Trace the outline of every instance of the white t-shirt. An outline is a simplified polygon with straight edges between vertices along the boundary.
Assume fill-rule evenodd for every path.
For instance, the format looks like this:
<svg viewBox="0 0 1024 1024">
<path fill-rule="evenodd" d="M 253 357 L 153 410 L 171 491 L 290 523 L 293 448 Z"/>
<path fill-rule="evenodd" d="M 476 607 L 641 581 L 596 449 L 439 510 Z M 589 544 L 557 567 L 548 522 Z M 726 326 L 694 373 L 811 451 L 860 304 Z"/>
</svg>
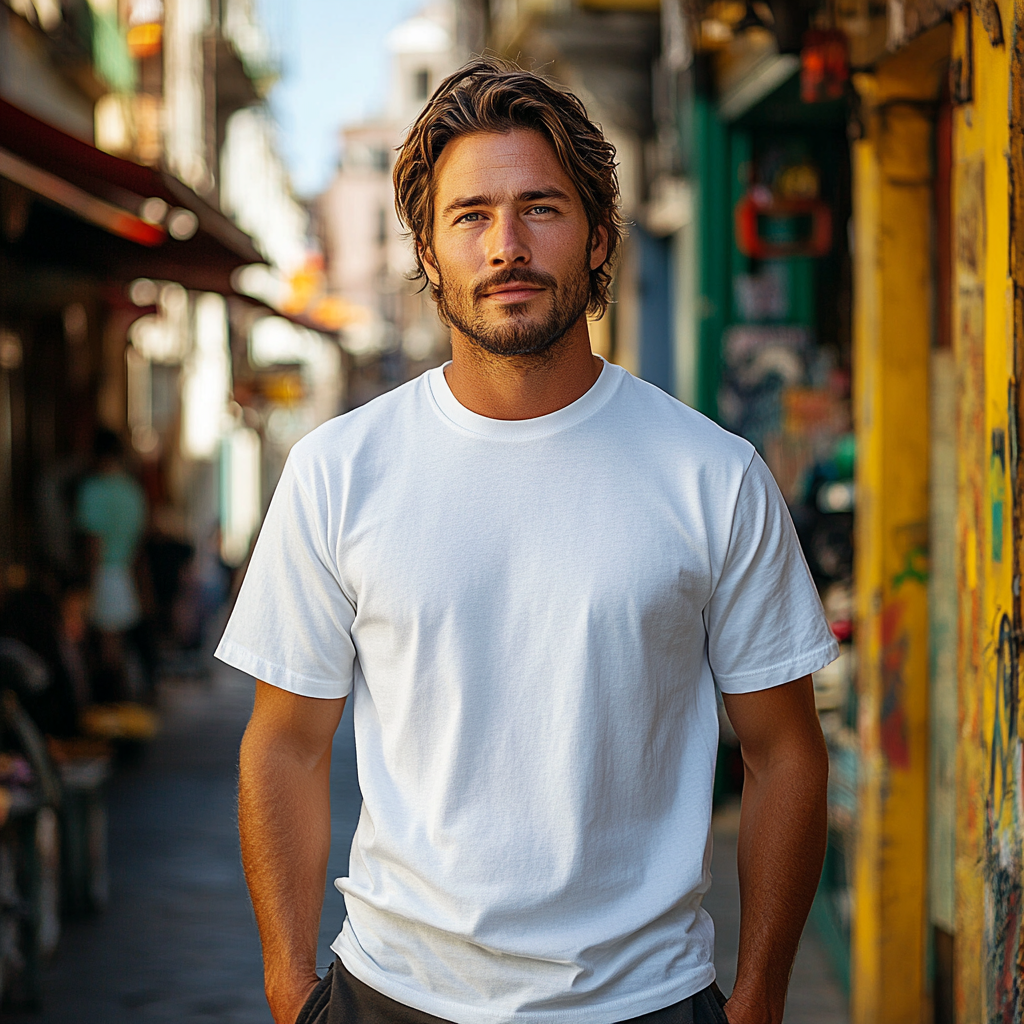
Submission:
<svg viewBox="0 0 1024 1024">
<path fill-rule="evenodd" d="M 392 999 L 457 1023 L 608 1024 L 663 1009 L 713 981 L 713 924 L 700 902 L 709 885 L 711 797 L 718 736 L 715 685 L 733 694 L 776 686 L 821 668 L 838 654 L 781 495 L 754 448 L 647 383 L 608 363 L 592 388 L 575 403 L 544 417 L 510 422 L 481 417 L 458 404 L 439 368 L 317 429 L 295 445 L 273 500 L 217 656 L 270 684 L 310 697 L 335 698 L 352 693 L 359 779 L 364 801 L 347 877 L 338 880 L 349 914 L 333 947 L 353 976 Z"/>
</svg>

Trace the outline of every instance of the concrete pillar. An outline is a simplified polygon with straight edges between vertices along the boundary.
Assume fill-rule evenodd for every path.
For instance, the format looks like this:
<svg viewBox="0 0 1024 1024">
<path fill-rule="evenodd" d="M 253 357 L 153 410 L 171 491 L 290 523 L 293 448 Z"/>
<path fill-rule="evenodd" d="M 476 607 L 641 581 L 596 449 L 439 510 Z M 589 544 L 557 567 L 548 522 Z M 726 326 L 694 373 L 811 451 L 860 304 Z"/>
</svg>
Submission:
<svg viewBox="0 0 1024 1024">
<path fill-rule="evenodd" d="M 855 582 L 857 590 L 859 723 L 861 770 L 852 936 L 852 1018 L 855 1024 L 924 1024 L 928 1011 L 927 945 L 929 642 L 928 634 L 929 382 L 933 298 L 932 227 L 933 119 L 949 48 L 949 26 L 938 27 L 854 81 L 862 101 L 863 135 L 853 146 L 855 303 L 854 322 L 854 408 L 858 450 Z"/>
</svg>

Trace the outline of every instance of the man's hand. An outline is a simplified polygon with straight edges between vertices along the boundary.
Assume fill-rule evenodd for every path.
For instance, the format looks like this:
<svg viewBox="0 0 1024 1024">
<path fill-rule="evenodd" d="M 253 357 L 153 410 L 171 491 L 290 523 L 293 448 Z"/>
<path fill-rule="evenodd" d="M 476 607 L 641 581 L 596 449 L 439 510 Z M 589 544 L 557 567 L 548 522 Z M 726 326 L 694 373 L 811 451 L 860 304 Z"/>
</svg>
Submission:
<svg viewBox="0 0 1024 1024">
<path fill-rule="evenodd" d="M 799 941 L 819 880 L 826 846 L 828 756 L 815 708 L 811 676 L 784 685 L 747 694 L 724 694 L 725 708 L 740 741 L 745 770 L 738 847 L 741 918 L 736 984 L 724 1010 L 731 1024 L 777 1024 L 782 1020 L 789 978 Z"/>
<path fill-rule="evenodd" d="M 297 695 L 258 681 L 254 709 L 241 744 L 239 779 L 239 824 L 243 866 L 257 920 L 263 951 L 266 995 L 276 1024 L 292 1024 L 318 981 L 315 969 L 318 932 L 330 842 L 330 811 L 329 778 L 332 740 L 344 708 L 345 699 L 316 699 Z"/>
<path fill-rule="evenodd" d="M 286 984 L 276 984 L 272 991 L 268 982 L 265 988 L 267 999 L 276 1024 L 294 1024 L 306 1001 L 319 982 L 315 969 L 310 977 L 289 979 Z"/>
</svg>

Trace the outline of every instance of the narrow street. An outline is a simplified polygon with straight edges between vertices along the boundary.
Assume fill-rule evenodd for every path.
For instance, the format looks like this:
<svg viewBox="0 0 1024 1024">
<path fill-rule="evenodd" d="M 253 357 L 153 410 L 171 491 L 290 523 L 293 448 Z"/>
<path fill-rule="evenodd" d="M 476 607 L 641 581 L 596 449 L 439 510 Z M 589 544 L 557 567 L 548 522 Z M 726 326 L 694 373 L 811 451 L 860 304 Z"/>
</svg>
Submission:
<svg viewBox="0 0 1024 1024">
<path fill-rule="evenodd" d="M 217 662 L 211 682 L 182 681 L 162 686 L 163 730 L 141 762 L 118 772 L 110 792 L 111 901 L 105 915 L 68 925 L 45 979 L 46 1003 L 41 1013 L 4 1017 L 9 1024 L 133 1024 L 188 1022 L 192 1024 L 271 1024 L 262 992 L 259 945 L 238 856 L 234 806 L 237 748 L 251 704 L 251 679 Z M 329 945 L 340 926 L 343 905 L 330 880 L 343 874 L 359 809 L 350 714 L 346 714 L 336 740 L 332 773 L 333 813 L 332 851 L 318 960 L 322 970 L 331 960 Z M 787 1024 L 846 1024 L 845 999 L 833 979 L 814 934 L 807 933 L 794 971 Z M 718 965 L 721 987 L 728 992 L 734 976 L 738 917 L 735 864 L 735 815 L 726 813 L 718 818 L 714 867 L 716 883 L 706 902 L 718 925 Z"/>
</svg>

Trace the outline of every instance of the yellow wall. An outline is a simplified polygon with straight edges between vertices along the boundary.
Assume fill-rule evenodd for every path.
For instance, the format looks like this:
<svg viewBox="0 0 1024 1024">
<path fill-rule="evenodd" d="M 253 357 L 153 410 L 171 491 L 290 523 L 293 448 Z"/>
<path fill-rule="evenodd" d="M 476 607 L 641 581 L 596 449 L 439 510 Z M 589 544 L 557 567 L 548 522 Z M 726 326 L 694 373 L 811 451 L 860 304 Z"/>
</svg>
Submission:
<svg viewBox="0 0 1024 1024">
<path fill-rule="evenodd" d="M 1019 575 L 1019 510 L 1013 491 L 1017 416 L 1013 289 L 1010 274 L 1010 125 L 1010 47 L 991 41 L 992 4 L 983 19 L 966 6 L 954 14 L 953 60 L 973 69 L 973 99 L 955 108 L 953 130 L 953 334 L 959 381 L 959 427 L 958 589 L 960 595 L 956 890 L 956 998 L 958 1023 L 969 1024 L 1020 1020 L 1022 825 L 1018 645 L 1021 600 L 1014 597 L 1014 577 Z M 1004 35 L 1013 39 L 1013 2 L 997 4 Z"/>
<path fill-rule="evenodd" d="M 928 657 L 929 372 L 932 337 L 932 112 L 929 104 L 938 96 L 949 48 L 949 26 L 942 25 L 880 64 L 873 75 L 859 75 L 855 83 L 862 99 L 864 135 L 853 147 L 855 240 L 854 404 L 858 444 L 856 550 L 859 735 L 861 748 L 860 825 L 857 846 L 852 941 L 852 1015 L 854 1024 L 925 1024 L 928 1004 L 928 980 L 926 976 L 928 745 Z"/>
<path fill-rule="evenodd" d="M 853 931 L 853 1018 L 856 1024 L 919 1024 L 931 1016 L 926 963 L 927 712 L 928 708 L 927 523 L 928 376 L 933 280 L 933 107 L 951 59 L 954 85 L 952 196 L 952 328 L 957 390 L 957 499 L 955 552 L 958 602 L 955 917 L 955 999 L 957 1024 L 1010 1024 L 1024 1018 L 1024 781 L 1022 771 L 1019 644 L 1023 634 L 1020 589 L 1024 473 L 1019 473 L 1018 437 L 1024 357 L 1024 43 L 1024 0 L 979 0 L 954 12 L 952 20 L 905 47 L 856 83 L 863 101 L 864 136 L 854 145 L 855 247 L 855 402 L 859 451 L 856 571 L 860 662 L 861 813 Z"/>
</svg>

